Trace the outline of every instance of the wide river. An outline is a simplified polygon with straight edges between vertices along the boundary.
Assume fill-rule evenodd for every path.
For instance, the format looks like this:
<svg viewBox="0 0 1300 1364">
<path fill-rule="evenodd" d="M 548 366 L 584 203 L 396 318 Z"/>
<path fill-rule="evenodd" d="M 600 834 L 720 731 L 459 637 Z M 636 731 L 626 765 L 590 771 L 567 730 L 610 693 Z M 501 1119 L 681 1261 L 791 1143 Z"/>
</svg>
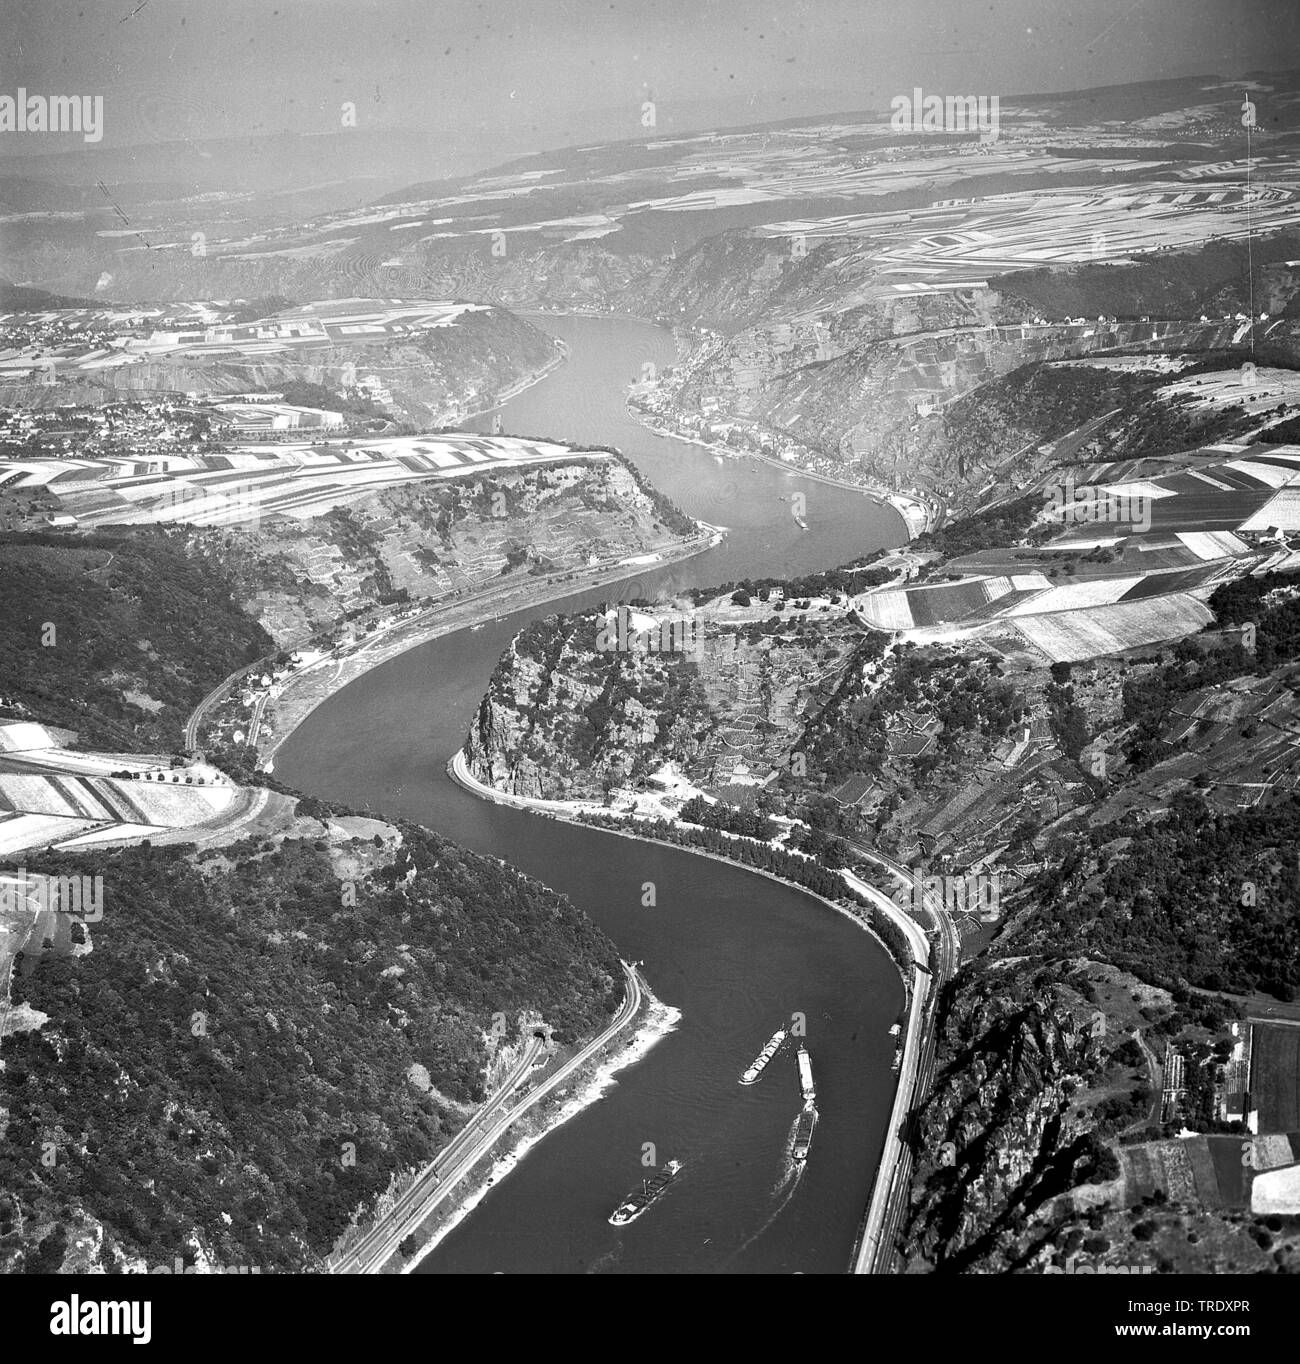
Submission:
<svg viewBox="0 0 1300 1364">
<path fill-rule="evenodd" d="M 618 1078 L 602 1099 L 548 1135 L 423 1262 L 419 1272 L 845 1272 L 881 1145 L 893 1091 L 891 1025 L 903 1002 L 901 982 L 883 949 L 853 923 L 800 892 L 712 859 L 560 823 L 479 800 L 449 781 L 443 765 L 461 745 L 493 667 L 511 637 L 535 611 L 433 641 L 360 678 L 316 710 L 277 754 L 277 776 L 302 790 L 414 819 L 480 852 L 496 855 L 567 894 L 609 934 L 625 958 L 645 961 L 644 974 L 658 997 L 683 1012 L 679 1027 Z M 654 436 L 626 415 L 623 393 L 648 364 L 673 364 L 677 348 L 670 332 L 635 320 L 546 316 L 539 324 L 569 343 L 569 362 L 502 408 L 503 431 L 617 446 L 686 512 L 730 530 L 724 545 L 673 567 L 642 575 L 624 595 L 650 595 L 660 585 L 710 585 L 747 576 L 786 576 L 828 567 L 906 537 L 897 513 L 853 492 L 803 479 L 755 461 L 722 461 L 698 446 Z M 741 1088 L 737 1078 L 769 1036 L 797 1010 L 805 1015 L 821 1113 L 808 1162 L 796 1171 L 787 1154 L 800 1101 L 794 1056 L 784 1049 L 756 1086 Z M 667 1194 L 633 1225 L 618 1230 L 605 1219 L 641 1177 L 643 1144 L 654 1142 L 659 1163 L 677 1157 L 686 1168 Z M 786 500 L 795 491 L 805 495 L 807 531 L 796 526 Z M 621 595 L 607 589 L 564 599 L 565 610 Z M 641 907 L 645 882 L 655 885 L 655 908 Z"/>
</svg>

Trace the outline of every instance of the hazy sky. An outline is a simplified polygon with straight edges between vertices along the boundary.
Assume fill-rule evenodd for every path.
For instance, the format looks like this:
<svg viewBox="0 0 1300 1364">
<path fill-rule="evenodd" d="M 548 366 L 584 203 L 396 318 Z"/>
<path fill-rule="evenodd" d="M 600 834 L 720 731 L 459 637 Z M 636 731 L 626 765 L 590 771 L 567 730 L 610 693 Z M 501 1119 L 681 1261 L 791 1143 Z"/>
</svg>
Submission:
<svg viewBox="0 0 1300 1364">
<path fill-rule="evenodd" d="M 1206 72 L 1232 76 L 1250 68 L 1295 65 L 1300 47 L 1300 6 L 1293 0 L 791 0 L 756 4 L 735 0 L 149 0 L 0 0 L 4 31 L 0 93 L 103 94 L 106 145 L 162 140 L 338 130 L 344 100 L 355 103 L 359 126 L 445 133 L 450 141 L 492 147 L 491 161 L 519 151 L 643 135 L 639 110 L 648 93 L 656 103 L 658 131 L 677 131 L 836 110 L 887 106 L 892 95 L 918 85 L 937 92 L 1024 94 Z M 48 135 L 0 134 L 0 153 L 51 150 Z"/>
</svg>

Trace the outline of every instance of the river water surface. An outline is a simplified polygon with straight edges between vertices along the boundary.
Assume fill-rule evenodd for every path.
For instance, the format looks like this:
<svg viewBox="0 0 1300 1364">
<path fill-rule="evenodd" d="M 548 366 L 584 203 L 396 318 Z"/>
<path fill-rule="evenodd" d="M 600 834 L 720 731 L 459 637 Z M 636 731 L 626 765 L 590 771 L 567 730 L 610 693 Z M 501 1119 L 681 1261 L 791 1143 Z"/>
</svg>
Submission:
<svg viewBox="0 0 1300 1364">
<path fill-rule="evenodd" d="M 443 766 L 462 743 L 493 667 L 510 638 L 530 617 L 619 597 L 758 576 L 787 576 L 835 565 L 906 537 L 898 514 L 862 496 L 752 461 L 722 461 L 698 446 L 654 436 L 626 415 L 623 393 L 646 366 L 674 363 L 675 339 L 664 329 L 620 318 L 548 317 L 536 320 L 570 344 L 570 361 L 501 409 L 503 431 L 616 446 L 687 513 L 729 529 L 725 544 L 670 568 L 644 573 L 623 593 L 607 588 L 431 641 L 357 680 L 317 709 L 276 755 L 277 776 L 300 789 L 381 813 L 410 817 L 478 851 L 498 856 L 564 892 L 606 931 L 627 959 L 641 960 L 652 991 L 683 1014 L 679 1027 L 619 1077 L 602 1099 L 548 1135 L 423 1262 L 418 1272 L 844 1272 L 866 1202 L 893 1095 L 891 1026 L 903 1002 L 902 985 L 884 949 L 851 922 L 798 891 L 712 859 L 546 819 L 479 800 L 449 781 Z M 756 1086 L 741 1088 L 737 1078 L 770 1035 L 797 1010 L 805 1015 L 821 1113 L 808 1162 L 796 1171 L 787 1156 L 800 1098 L 794 1057 L 787 1044 Z M 644 1144 L 653 1142 L 657 1161 L 683 1160 L 684 1172 L 647 1213 L 625 1229 L 607 1225 L 608 1214 L 641 1179 Z M 808 530 L 799 529 L 784 498 L 803 493 Z M 646 883 L 654 883 L 655 907 L 643 908 Z"/>
</svg>

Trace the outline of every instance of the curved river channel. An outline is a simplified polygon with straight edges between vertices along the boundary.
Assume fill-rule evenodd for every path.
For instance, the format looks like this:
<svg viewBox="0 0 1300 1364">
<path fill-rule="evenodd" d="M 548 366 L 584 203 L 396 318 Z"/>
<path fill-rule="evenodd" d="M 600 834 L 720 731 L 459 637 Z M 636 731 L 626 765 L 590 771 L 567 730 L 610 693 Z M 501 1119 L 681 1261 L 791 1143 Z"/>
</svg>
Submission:
<svg viewBox="0 0 1300 1364">
<path fill-rule="evenodd" d="M 655 436 L 627 416 L 623 394 L 647 364 L 672 365 L 677 345 L 667 330 L 625 319 L 547 316 L 539 324 L 570 344 L 570 360 L 502 408 L 503 431 L 617 446 L 687 513 L 730 530 L 723 545 L 682 563 L 643 575 L 625 590 L 605 588 L 432 641 L 363 676 L 317 709 L 276 755 L 277 776 L 302 790 L 415 820 L 480 852 L 497 855 L 568 895 L 607 932 L 625 958 L 640 960 L 654 994 L 683 1014 L 678 1027 L 618 1077 L 602 1098 L 543 1138 L 421 1265 L 418 1272 L 845 1272 L 870 1188 L 893 1093 L 891 1025 L 903 1002 L 902 985 L 883 948 L 851 921 L 798 891 L 712 859 L 546 819 L 476 799 L 447 779 L 443 766 L 461 744 L 501 650 L 529 617 L 670 586 L 711 585 L 748 576 L 787 576 L 835 565 L 906 537 L 897 513 L 856 493 L 800 478 L 756 461 L 724 461 L 698 446 Z M 793 1010 L 805 1013 L 820 1113 L 810 1158 L 796 1173 L 787 1154 L 800 1099 L 794 1055 L 784 1048 L 755 1087 L 739 1087 L 739 1074 Z M 642 1144 L 655 1142 L 658 1161 L 683 1160 L 683 1174 L 644 1217 L 620 1230 L 605 1219 L 642 1176 Z M 805 494 L 807 531 L 795 524 L 785 497 Z M 656 885 L 656 907 L 642 908 L 643 883 Z"/>
</svg>

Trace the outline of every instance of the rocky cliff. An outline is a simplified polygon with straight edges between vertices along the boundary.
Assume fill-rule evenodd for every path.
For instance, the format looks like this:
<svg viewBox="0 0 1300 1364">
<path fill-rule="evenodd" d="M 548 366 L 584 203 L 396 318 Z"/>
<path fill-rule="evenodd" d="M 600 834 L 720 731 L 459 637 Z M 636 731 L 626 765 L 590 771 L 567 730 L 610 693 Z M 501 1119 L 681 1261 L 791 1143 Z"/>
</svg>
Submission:
<svg viewBox="0 0 1300 1364">
<path fill-rule="evenodd" d="M 270 518 L 255 530 L 190 530 L 190 544 L 234 579 L 236 601 L 280 643 L 297 643 L 346 614 L 406 595 L 412 600 L 443 597 L 517 576 L 538 575 L 676 547 L 694 529 L 691 522 L 654 490 L 646 488 L 622 458 L 602 452 L 575 454 L 573 461 L 529 469 L 503 469 L 463 479 L 417 483 L 364 496 L 325 515 L 308 519 Z"/>
<path fill-rule="evenodd" d="M 930 1097 L 914 1121 L 913 1140 L 916 1157 L 913 1199 L 903 1239 L 903 1252 L 913 1268 L 923 1265 L 960 1271 L 1014 1268 L 1027 1253 L 1026 1227 L 1041 1204 L 1097 1173 L 1098 1161 L 1076 1098 L 1104 1068 L 1106 1049 L 1090 1030 L 1088 1004 L 1077 988 L 1033 960 L 1019 959 L 972 968 L 948 1001 L 940 1027 L 938 1071 Z"/>
</svg>

